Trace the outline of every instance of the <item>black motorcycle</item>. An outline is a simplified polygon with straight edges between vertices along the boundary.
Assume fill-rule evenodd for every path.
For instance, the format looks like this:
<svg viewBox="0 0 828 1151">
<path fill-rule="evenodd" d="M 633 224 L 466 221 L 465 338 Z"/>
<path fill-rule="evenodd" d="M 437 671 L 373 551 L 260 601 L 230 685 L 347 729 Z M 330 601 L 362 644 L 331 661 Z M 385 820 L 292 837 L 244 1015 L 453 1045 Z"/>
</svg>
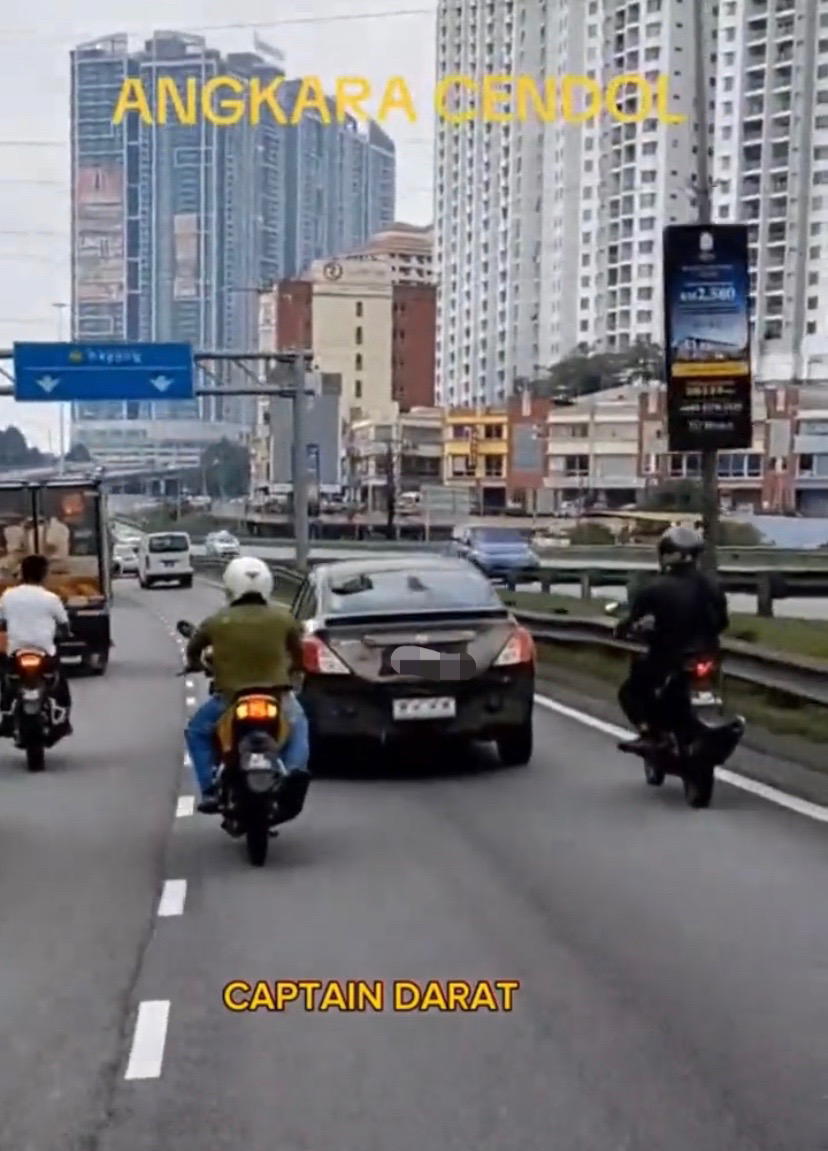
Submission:
<svg viewBox="0 0 828 1151">
<path fill-rule="evenodd" d="M 290 732 L 280 696 L 269 689 L 248 689 L 238 694 L 231 703 L 217 726 L 215 743 L 216 761 L 220 765 L 216 780 L 220 811 L 223 817 L 222 828 L 233 838 L 245 838 L 248 857 L 253 866 L 263 866 L 266 861 L 280 785 L 287 773 L 280 754 Z M 209 679 L 210 692 L 214 691 L 209 648 L 202 658 L 202 669 Z M 188 639 L 196 629 L 187 621 L 179 621 L 176 629 Z"/>
<path fill-rule="evenodd" d="M 43 651 L 31 648 L 16 651 L 10 660 L 7 672 L 7 691 L 11 702 L 10 727 L 17 747 L 25 752 L 29 772 L 39 772 L 45 769 L 45 751 L 66 736 L 67 709 L 61 707 L 53 697 L 57 674 L 50 657 Z"/>
<path fill-rule="evenodd" d="M 668 775 L 682 779 L 686 802 L 691 808 L 701 809 L 709 807 L 713 797 L 716 767 L 724 764 L 736 749 L 744 734 L 746 725 L 743 717 L 726 718 L 723 704 L 721 659 L 717 653 L 689 655 L 667 677 L 656 693 L 657 728 L 664 739 L 652 748 L 631 753 L 640 755 L 644 761 L 646 782 L 651 786 L 660 787 Z M 652 620 L 645 618 L 630 630 L 630 638 L 646 634 L 652 628 Z M 606 609 L 609 614 L 617 614 L 619 604 L 609 604 Z M 683 716 L 684 722 L 674 725 L 677 716 Z"/>
</svg>

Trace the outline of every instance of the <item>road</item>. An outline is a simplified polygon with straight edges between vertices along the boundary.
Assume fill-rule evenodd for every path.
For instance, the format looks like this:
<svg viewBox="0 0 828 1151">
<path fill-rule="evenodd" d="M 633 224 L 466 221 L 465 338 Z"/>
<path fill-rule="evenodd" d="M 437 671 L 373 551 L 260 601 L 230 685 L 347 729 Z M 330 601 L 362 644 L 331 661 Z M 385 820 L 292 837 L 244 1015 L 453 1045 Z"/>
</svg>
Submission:
<svg viewBox="0 0 828 1151">
<path fill-rule="evenodd" d="M 467 1151 L 653 1151 L 824 1151 L 828 1146 L 828 916 L 824 915 L 825 826 L 724 784 L 711 812 L 689 812 L 674 785 L 650 792 L 604 730 L 538 706 L 536 755 L 528 769 L 500 771 L 484 750 L 464 764 L 431 764 L 432 774 L 394 762 L 374 776 L 316 780 L 302 822 L 283 831 L 266 869 L 255 872 L 209 817 L 187 814 L 191 782 L 183 761 L 181 724 L 197 693 L 172 675 L 180 660 L 171 625 L 178 616 L 199 617 L 219 601 L 213 589 L 142 591 L 119 580 L 115 654 L 105 680 L 75 680 L 76 731 L 42 777 L 29 777 L 3 747 L 0 819 L 0 1149 L 4 1151 L 237 1151 Z M 233 1013 L 222 1007 L 221 988 L 234 979 L 519 980 L 511 1013 L 423 1014 L 313 1012 Z M 155 1023 L 148 1003 L 168 1004 Z"/>
</svg>

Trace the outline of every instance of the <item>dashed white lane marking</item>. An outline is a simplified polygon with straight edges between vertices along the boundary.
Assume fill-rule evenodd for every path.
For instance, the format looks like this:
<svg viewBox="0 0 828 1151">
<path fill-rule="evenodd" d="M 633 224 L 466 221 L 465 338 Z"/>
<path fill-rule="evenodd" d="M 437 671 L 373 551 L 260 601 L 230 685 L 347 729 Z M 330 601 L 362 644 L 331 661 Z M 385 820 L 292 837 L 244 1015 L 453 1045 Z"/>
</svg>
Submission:
<svg viewBox="0 0 828 1151">
<path fill-rule="evenodd" d="M 196 704 L 196 698 L 192 696 L 186 696 L 186 705 L 189 707 L 194 707 Z"/>
<path fill-rule="evenodd" d="M 194 814 L 195 799 L 194 796 L 180 796 L 177 801 L 176 816 L 178 818 L 190 816 Z"/>
<path fill-rule="evenodd" d="M 159 903 L 158 912 L 159 917 L 171 917 L 183 914 L 187 888 L 187 881 L 183 879 L 172 879 L 165 881 Z"/>
<path fill-rule="evenodd" d="M 162 1001 L 143 1001 L 139 1006 L 129 1059 L 125 1074 L 125 1079 L 157 1079 L 161 1075 L 170 1007 L 170 1000 Z"/>
<path fill-rule="evenodd" d="M 195 689 L 195 682 L 191 679 L 187 679 L 185 682 L 187 690 L 194 691 Z"/>
<path fill-rule="evenodd" d="M 770 786 L 756 781 L 724 768 L 717 768 L 717 777 L 723 782 L 808 818 L 828 824 L 828 808 L 788 794 Z M 607 735 L 618 740 L 630 738 L 634 733 L 628 730 L 607 722 L 541 695 L 535 695 L 535 701 L 543 707 Z"/>
</svg>

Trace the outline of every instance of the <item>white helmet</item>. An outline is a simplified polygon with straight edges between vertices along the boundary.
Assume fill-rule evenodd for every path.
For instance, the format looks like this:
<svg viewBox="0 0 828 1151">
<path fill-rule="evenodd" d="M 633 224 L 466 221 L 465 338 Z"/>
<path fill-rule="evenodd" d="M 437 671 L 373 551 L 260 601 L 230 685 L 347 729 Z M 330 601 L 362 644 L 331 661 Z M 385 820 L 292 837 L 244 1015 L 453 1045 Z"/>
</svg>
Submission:
<svg viewBox="0 0 828 1151">
<path fill-rule="evenodd" d="M 244 596 L 250 594 L 256 594 L 269 601 L 273 588 L 273 577 L 267 565 L 258 557 L 240 557 L 232 560 L 225 569 L 223 576 L 223 583 L 230 602 L 234 602 Z"/>
</svg>

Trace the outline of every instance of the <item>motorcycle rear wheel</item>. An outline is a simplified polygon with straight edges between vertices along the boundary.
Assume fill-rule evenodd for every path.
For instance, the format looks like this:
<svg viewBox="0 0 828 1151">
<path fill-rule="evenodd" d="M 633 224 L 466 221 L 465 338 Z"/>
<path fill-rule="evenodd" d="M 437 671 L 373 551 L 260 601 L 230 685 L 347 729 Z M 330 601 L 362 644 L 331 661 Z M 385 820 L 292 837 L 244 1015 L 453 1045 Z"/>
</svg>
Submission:
<svg viewBox="0 0 828 1151">
<path fill-rule="evenodd" d="M 30 772 L 42 772 L 45 768 L 45 750 L 42 744 L 35 744 L 33 745 L 28 745 L 25 749 L 27 769 Z"/>
<path fill-rule="evenodd" d="M 250 805 L 247 814 L 245 835 L 247 853 L 249 861 L 254 867 L 262 867 L 266 862 L 268 854 L 270 835 L 270 814 L 268 805 L 264 804 Z"/>
<path fill-rule="evenodd" d="M 709 807 L 712 800 L 715 780 L 714 769 L 700 770 L 683 779 L 685 798 L 688 805 L 694 809 L 705 809 Z"/>
<path fill-rule="evenodd" d="M 652 787 L 658 787 L 662 786 L 665 780 L 666 774 L 663 769 L 654 765 L 649 762 L 645 762 L 645 776 L 647 784 Z"/>
</svg>

